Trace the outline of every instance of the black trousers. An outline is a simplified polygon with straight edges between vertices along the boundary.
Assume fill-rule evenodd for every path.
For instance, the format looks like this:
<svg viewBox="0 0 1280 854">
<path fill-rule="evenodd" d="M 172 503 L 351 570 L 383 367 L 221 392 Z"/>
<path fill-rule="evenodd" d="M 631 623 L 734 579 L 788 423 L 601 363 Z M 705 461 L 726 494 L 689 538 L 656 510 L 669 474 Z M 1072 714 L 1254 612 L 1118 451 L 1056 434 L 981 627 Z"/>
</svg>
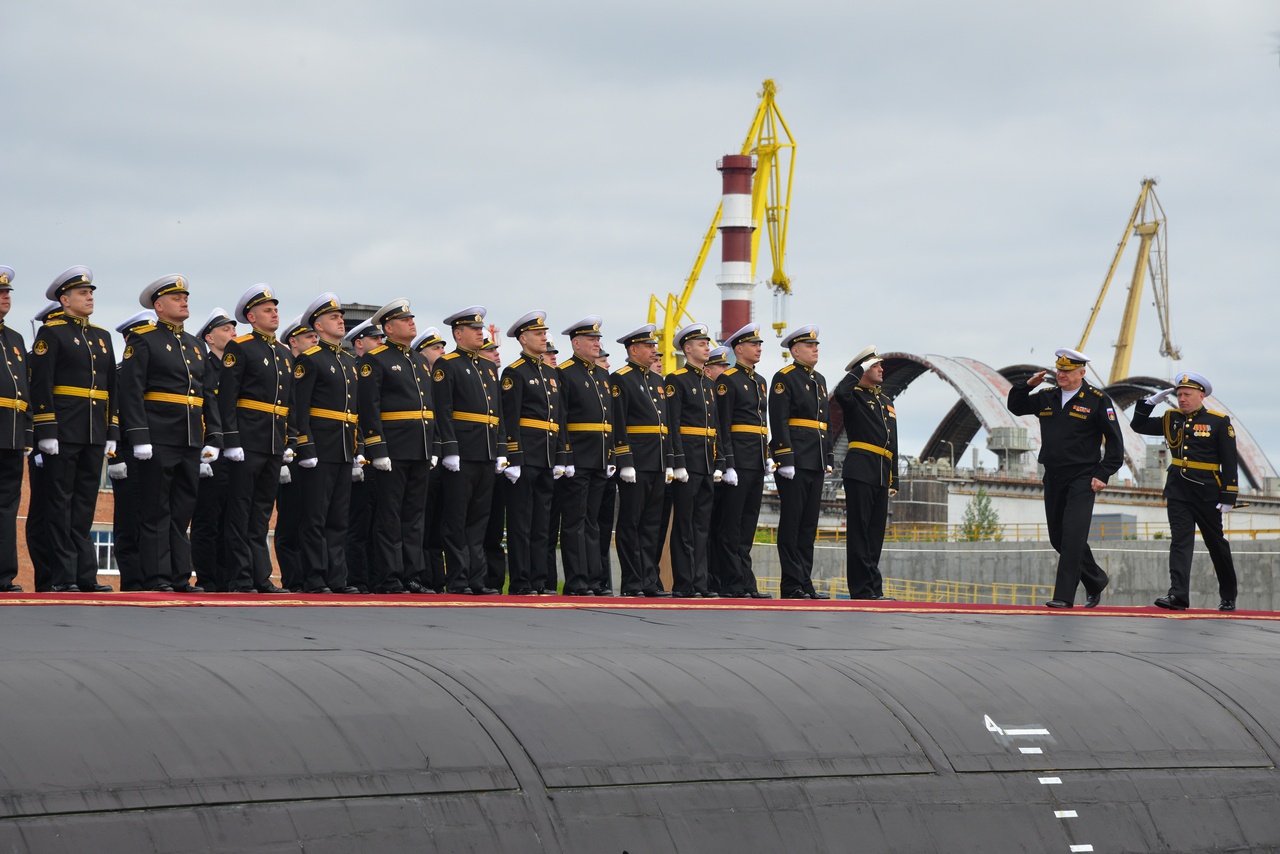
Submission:
<svg viewBox="0 0 1280 854">
<path fill-rule="evenodd" d="M 424 554 L 423 573 L 417 580 L 426 588 L 440 592 L 446 591 L 446 580 L 443 539 L 442 534 L 443 510 L 443 476 L 446 470 L 438 465 L 430 471 L 423 544 Z"/>
<path fill-rule="evenodd" d="M 599 574 L 592 578 L 591 588 L 598 591 L 612 591 L 612 569 L 610 556 L 617 509 L 617 495 L 618 483 L 616 473 L 614 477 L 605 479 L 597 517 L 598 539 L 598 550 L 600 558 Z"/>
<path fill-rule="evenodd" d="M 458 593 L 468 590 L 479 590 L 485 586 L 487 566 L 484 544 L 492 498 L 494 467 L 493 461 L 469 461 L 463 460 L 458 472 L 446 471 L 443 477 L 443 502 L 442 538 L 445 552 L 447 589 L 451 592 Z"/>
<path fill-rule="evenodd" d="M 24 453 L 22 449 L 0 449 L 0 589 L 12 585 L 18 571 L 17 538 L 17 518 L 22 489 Z"/>
<path fill-rule="evenodd" d="M 546 573 L 543 583 L 543 588 L 556 592 L 560 581 L 560 568 L 557 561 L 557 553 L 561 554 L 559 563 L 564 563 L 565 535 L 564 529 L 565 519 L 564 512 L 566 489 L 572 489 L 568 484 L 584 475 L 577 475 L 572 479 L 562 477 L 554 482 L 551 506 L 548 518 L 548 531 Z"/>
<path fill-rule="evenodd" d="M 604 469 L 578 469 L 573 478 L 561 478 L 557 483 L 557 490 L 561 498 L 561 556 L 564 566 L 565 592 L 579 592 L 592 589 L 592 580 L 601 578 L 600 557 L 601 546 L 599 526 L 599 510 L 608 478 Z"/>
<path fill-rule="evenodd" d="M 346 544 L 352 482 L 351 478 L 352 466 L 350 462 L 330 462 L 320 461 L 313 468 L 296 467 L 294 476 L 302 498 L 299 525 L 299 542 L 302 569 L 301 582 L 304 592 L 326 589 L 337 590 L 347 586 Z"/>
<path fill-rule="evenodd" d="M 364 481 L 353 482 L 351 491 L 345 552 L 349 585 L 371 590 L 370 582 L 372 563 L 371 534 L 377 499 L 370 466 L 364 466 Z"/>
<path fill-rule="evenodd" d="M 1168 596 L 1189 605 L 1189 584 L 1194 548 L 1195 531 L 1198 527 L 1210 555 L 1218 582 L 1221 599 L 1234 601 L 1237 596 L 1237 579 L 1230 547 L 1223 533 L 1222 514 L 1216 507 L 1217 501 L 1189 501 L 1170 498 L 1166 507 L 1171 529 L 1170 568 L 1171 584 Z"/>
<path fill-rule="evenodd" d="M 815 594 L 811 578 L 824 475 L 824 471 L 797 468 L 792 479 L 777 477 L 776 481 L 780 502 L 780 516 L 777 535 L 781 577 L 780 587 L 783 597 L 796 591 Z"/>
<path fill-rule="evenodd" d="M 1108 577 L 1094 558 L 1087 542 L 1091 524 L 1095 495 L 1091 487 L 1092 474 L 1088 472 L 1081 474 L 1046 469 L 1043 479 L 1047 525 L 1052 546 L 1059 554 L 1055 585 L 1054 598 L 1073 605 L 1077 588 L 1082 582 L 1088 595 L 1099 593 L 1107 585 Z"/>
<path fill-rule="evenodd" d="M 556 483 L 552 468 L 524 465 L 519 479 L 514 483 L 507 482 L 505 486 L 507 548 L 510 582 L 509 591 L 514 593 L 541 589 L 546 585 L 548 542 L 550 538 L 550 518 Z"/>
<path fill-rule="evenodd" d="M 506 517 L 506 488 L 509 482 L 503 474 L 496 474 L 493 480 L 493 486 L 490 498 L 490 508 L 483 541 L 485 561 L 485 586 L 499 590 L 503 589 L 507 575 L 507 556 L 503 546 Z"/>
<path fill-rule="evenodd" d="M 739 481 L 737 486 L 720 485 L 717 494 L 717 503 L 720 515 L 712 530 L 718 545 L 720 581 L 720 592 L 734 597 L 759 591 L 752 567 L 752 550 L 762 502 L 764 475 L 763 469 L 755 471 L 736 469 Z"/>
<path fill-rule="evenodd" d="M 104 445 L 60 443 L 60 453 L 43 456 L 44 466 L 49 476 L 48 515 L 49 553 L 52 585 L 76 584 L 90 590 L 97 582 L 97 551 L 90 537 L 104 459 Z"/>
<path fill-rule="evenodd" d="M 120 590 L 125 591 L 141 591 L 144 586 L 140 547 L 141 505 L 141 479 L 140 462 L 133 458 L 131 451 L 122 449 L 114 462 L 126 464 L 126 478 L 110 481 L 114 497 L 113 518 L 113 551 L 120 576 Z"/>
<path fill-rule="evenodd" d="M 688 482 L 674 482 L 671 487 L 674 512 L 671 541 L 671 562 L 674 593 L 708 593 L 708 543 L 714 496 L 714 482 L 712 473 L 688 472 Z"/>
<path fill-rule="evenodd" d="M 229 474 L 228 466 L 237 465 L 220 457 L 210 465 L 214 476 L 199 479 L 190 533 L 192 560 L 197 585 L 210 592 L 225 591 L 228 583 L 226 539 L 223 532 Z M 120 499 L 117 495 L 117 507 Z M 131 470 L 130 479 L 134 476 Z"/>
<path fill-rule="evenodd" d="M 226 590 L 250 588 L 263 590 L 271 584 L 272 564 L 267 541 L 272 508 L 275 504 L 283 455 L 260 453 L 246 449 L 244 462 L 228 462 L 227 502 L 224 517 L 229 579 Z"/>
<path fill-rule="evenodd" d="M 390 592 L 404 589 L 408 580 L 419 576 L 422 571 L 424 556 L 421 548 L 430 468 L 430 460 L 402 460 L 393 458 L 391 471 L 384 472 L 367 467 L 366 478 L 371 477 L 378 496 L 372 531 L 372 561 L 370 569 L 370 589 L 374 592 Z"/>
<path fill-rule="evenodd" d="M 279 483 L 276 495 L 276 524 L 273 541 L 275 553 L 281 576 L 281 586 L 292 591 L 300 591 L 303 583 L 303 569 L 300 534 L 300 528 L 304 498 L 298 479 L 299 467 L 294 463 L 287 466 L 290 472 L 290 483 Z"/>
<path fill-rule="evenodd" d="M 199 476 L 199 448 L 153 445 L 152 459 L 138 461 L 140 522 L 138 531 L 139 557 L 143 589 L 152 589 L 160 585 L 170 585 L 179 588 L 189 585 L 191 573 L 191 546 L 187 532 L 195 509 Z"/>
<path fill-rule="evenodd" d="M 846 478 L 844 482 L 847 518 L 846 533 L 846 548 L 847 554 L 846 573 L 849 592 L 852 599 L 868 599 L 883 596 L 883 580 L 878 564 L 881 556 L 888 515 L 889 491 L 887 486 L 874 485 Z"/>
<path fill-rule="evenodd" d="M 616 533 L 616 547 L 622 574 L 622 593 L 657 591 L 661 589 L 658 565 L 658 558 L 662 544 L 659 534 L 661 528 L 666 488 L 664 471 L 641 471 L 636 474 L 636 483 L 619 483 L 619 514 Z"/>
<path fill-rule="evenodd" d="M 656 539 L 656 550 L 654 556 L 655 565 L 660 563 L 663 551 L 668 542 L 668 535 L 674 506 L 673 493 L 674 480 L 670 483 L 666 483 L 663 489 L 663 502 Z"/>
<path fill-rule="evenodd" d="M 33 576 L 35 589 L 40 592 L 47 592 L 52 584 L 53 572 L 52 540 L 48 525 L 49 518 L 50 470 L 36 464 L 36 457 L 40 456 L 43 464 L 43 456 L 35 452 L 28 459 L 28 471 L 30 490 L 27 518 L 24 529 L 29 555 L 33 564 Z"/>
</svg>

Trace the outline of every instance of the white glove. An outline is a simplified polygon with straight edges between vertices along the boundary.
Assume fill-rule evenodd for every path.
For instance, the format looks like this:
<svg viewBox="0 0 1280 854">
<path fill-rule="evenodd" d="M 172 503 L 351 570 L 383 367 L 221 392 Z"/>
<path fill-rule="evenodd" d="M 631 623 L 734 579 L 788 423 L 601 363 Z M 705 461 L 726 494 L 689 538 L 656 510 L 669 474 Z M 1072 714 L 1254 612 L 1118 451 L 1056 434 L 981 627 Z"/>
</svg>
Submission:
<svg viewBox="0 0 1280 854">
<path fill-rule="evenodd" d="M 778 467 L 772 458 L 766 458 L 765 464 L 765 468 L 766 472 L 773 472 Z"/>
<path fill-rule="evenodd" d="M 43 455 L 38 453 L 35 456 L 34 460 L 36 467 L 43 467 Z"/>
<path fill-rule="evenodd" d="M 142 461 L 151 459 L 153 455 L 153 446 L 150 444 L 133 445 L 133 454 L 136 459 Z"/>
<path fill-rule="evenodd" d="M 218 459 L 220 452 L 218 448 L 206 445 L 201 450 L 200 458 L 202 463 L 208 463 L 210 464 Z"/>
<path fill-rule="evenodd" d="M 713 482 L 718 484 L 722 482 L 724 478 L 724 472 L 718 469 L 713 472 Z"/>
<path fill-rule="evenodd" d="M 127 465 L 123 462 L 111 464 L 107 466 L 107 473 L 109 478 L 113 480 L 119 480 L 127 477 Z"/>
<path fill-rule="evenodd" d="M 439 463 L 439 455 L 432 455 L 431 460 L 431 468 L 435 468 Z"/>
<path fill-rule="evenodd" d="M 825 473 L 830 475 L 833 471 L 833 467 L 831 465 L 827 465 L 826 467 L 825 465 Z"/>
<path fill-rule="evenodd" d="M 1224 515 L 1234 509 L 1234 505 L 1220 503 L 1215 506 Z"/>
<path fill-rule="evenodd" d="M 304 459 L 299 461 L 299 466 L 305 469 L 310 469 L 315 468 L 318 463 L 318 458 L 313 457 L 313 458 Z"/>
<path fill-rule="evenodd" d="M 291 472 L 287 465 L 282 465 L 279 476 L 279 484 L 290 484 L 292 480 Z"/>
<path fill-rule="evenodd" d="M 612 478 L 617 471 L 616 465 L 609 464 L 606 468 L 606 478 Z"/>
<path fill-rule="evenodd" d="M 364 482 L 364 472 L 362 466 L 358 463 L 353 463 L 352 474 L 352 482 Z"/>
<path fill-rule="evenodd" d="M 43 439 L 38 441 L 38 448 L 43 454 L 51 456 L 59 454 L 59 444 L 57 439 Z"/>
<path fill-rule="evenodd" d="M 565 466 L 561 465 L 557 465 L 553 467 L 553 479 L 557 480 L 564 476 L 565 472 Z"/>
<path fill-rule="evenodd" d="M 199 478 L 211 478 L 214 474 L 211 464 L 203 461 L 199 466 Z"/>
<path fill-rule="evenodd" d="M 521 474 L 521 466 L 509 466 L 502 472 L 512 484 L 517 482 Z"/>
<path fill-rule="evenodd" d="M 392 465 L 391 460 L 387 457 L 378 457 L 373 460 L 372 464 L 375 469 L 380 471 L 387 472 L 392 471 Z"/>
<path fill-rule="evenodd" d="M 782 477 L 789 480 L 794 478 L 795 472 L 796 471 L 794 466 L 782 466 L 777 469 L 777 474 Z"/>
<path fill-rule="evenodd" d="M 689 479 L 689 474 L 687 468 L 683 467 L 675 469 L 673 475 L 675 479 L 682 483 L 687 483 Z"/>
<path fill-rule="evenodd" d="M 668 467 L 665 471 L 665 482 L 669 484 L 675 479 L 674 469 Z"/>
<path fill-rule="evenodd" d="M 353 461 L 353 466 L 362 466 L 367 463 L 366 458 L 361 454 L 356 454 L 356 455 Z"/>
<path fill-rule="evenodd" d="M 737 486 L 739 482 L 738 476 L 735 469 L 731 467 L 724 474 L 724 482 L 730 486 Z"/>
<path fill-rule="evenodd" d="M 500 456 L 496 458 L 495 465 L 495 473 L 502 473 L 504 469 L 508 467 L 508 462 L 506 456 Z"/>
<path fill-rule="evenodd" d="M 242 447 L 235 447 L 225 449 L 222 454 L 223 458 L 231 462 L 243 462 L 245 459 L 244 452 Z"/>
<path fill-rule="evenodd" d="M 623 467 L 620 472 L 620 479 L 624 482 L 632 484 L 636 483 L 636 471 L 634 467 L 627 466 L 629 467 Z"/>
<path fill-rule="evenodd" d="M 1144 402 L 1151 405 L 1157 405 L 1170 396 L 1174 391 L 1174 389 L 1170 388 L 1153 394 L 1145 398 Z"/>
<path fill-rule="evenodd" d="M 295 449 L 290 447 L 285 449 L 283 456 L 283 463 L 288 464 L 293 462 L 296 456 L 296 452 Z"/>
<path fill-rule="evenodd" d="M 444 466 L 448 471 L 457 472 L 460 470 L 460 456 L 455 454 L 456 455 L 446 455 L 442 461 Z"/>
<path fill-rule="evenodd" d="M 117 441 L 108 439 L 105 444 L 104 455 L 107 457 L 114 457 L 117 450 Z"/>
<path fill-rule="evenodd" d="M 572 464 L 565 466 L 564 476 L 568 478 L 573 478 L 576 474 L 576 467 Z"/>
</svg>

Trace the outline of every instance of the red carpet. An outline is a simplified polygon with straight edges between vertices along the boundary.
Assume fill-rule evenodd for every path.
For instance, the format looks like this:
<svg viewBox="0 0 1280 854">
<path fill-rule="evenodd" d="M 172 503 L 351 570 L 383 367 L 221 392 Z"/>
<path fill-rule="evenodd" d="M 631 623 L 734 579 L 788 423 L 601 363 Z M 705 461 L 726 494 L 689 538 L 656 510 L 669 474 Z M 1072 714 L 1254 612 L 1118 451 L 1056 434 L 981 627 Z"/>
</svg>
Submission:
<svg viewBox="0 0 1280 854">
<path fill-rule="evenodd" d="M 448 608 L 631 609 L 684 610 L 786 610 L 834 612 L 868 612 L 920 614 L 993 614 L 1038 615 L 1049 617 L 1135 617 L 1177 619 L 1225 619 L 1280 620 L 1280 612 L 1242 610 L 1230 613 L 1198 609 L 1174 612 L 1153 607 L 1101 607 L 1090 609 L 1051 610 L 1040 605 L 1026 605 L 834 600 L 666 599 L 618 597 L 402 595 L 362 595 L 118 593 L 102 594 L 66 593 L 0 593 L 0 606 L 78 605 L 85 606 L 167 607 L 351 607 Z"/>
</svg>

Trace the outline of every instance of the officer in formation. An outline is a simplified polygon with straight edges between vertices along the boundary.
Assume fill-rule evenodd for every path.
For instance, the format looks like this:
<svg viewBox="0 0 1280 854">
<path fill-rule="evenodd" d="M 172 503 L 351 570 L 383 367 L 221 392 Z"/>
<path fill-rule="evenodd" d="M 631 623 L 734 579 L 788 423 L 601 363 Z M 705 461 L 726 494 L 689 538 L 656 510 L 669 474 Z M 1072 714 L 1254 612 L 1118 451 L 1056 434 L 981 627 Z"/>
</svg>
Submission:
<svg viewBox="0 0 1280 854">
<path fill-rule="evenodd" d="M 445 470 L 439 464 L 437 449 L 432 448 L 432 466 L 429 477 L 426 507 L 423 529 L 423 572 L 417 580 L 424 592 L 444 593 L 446 589 L 445 567 L 441 525 L 442 519 L 442 480 Z M 447 345 L 438 328 L 432 326 L 417 335 L 412 345 L 426 359 L 429 370 L 434 371 L 435 364 L 447 349 Z"/>
<path fill-rule="evenodd" d="M 107 474 L 111 480 L 114 500 L 113 513 L 113 551 L 120 576 L 120 590 L 133 592 L 143 590 L 143 577 L 140 552 L 140 472 L 139 465 L 128 442 L 118 444 L 116 456 L 108 461 Z M 128 353 L 133 338 L 144 330 L 154 327 L 158 317 L 154 310 L 142 310 L 114 327 L 122 336 Z M 118 372 L 124 367 L 122 363 L 117 366 Z"/>
<path fill-rule="evenodd" d="M 357 588 L 360 593 L 371 593 L 370 580 L 372 569 L 370 539 L 376 506 L 376 493 L 372 477 L 366 477 L 367 458 L 358 451 L 352 470 L 352 488 L 348 516 L 346 541 L 344 547 L 348 576 L 348 584 Z M 364 320 L 346 332 L 343 339 L 354 351 L 357 361 L 372 350 L 382 346 L 385 339 L 382 330 L 369 320 Z"/>
<path fill-rule="evenodd" d="M 1054 595 L 1045 605 L 1051 608 L 1072 608 L 1078 585 L 1084 584 L 1087 608 L 1097 607 L 1109 578 L 1093 556 L 1087 542 L 1095 498 L 1123 463 L 1123 440 L 1112 400 L 1102 391 L 1084 380 L 1089 357 L 1066 348 L 1055 351 L 1056 386 L 1032 395 L 1032 390 L 1044 383 L 1047 371 L 1038 371 L 1024 384 L 1013 384 L 1008 396 L 1008 409 L 1015 415 L 1036 415 L 1041 431 L 1040 463 L 1044 466 L 1043 486 L 1047 522 L 1051 544 L 1059 554 Z"/>
<path fill-rule="evenodd" d="M 276 518 L 273 541 L 277 562 L 280 568 L 281 586 L 289 592 L 296 593 L 303 591 L 302 547 L 300 529 L 304 499 L 301 487 L 296 485 L 297 457 L 296 405 L 291 405 L 287 423 L 288 447 L 279 475 L 279 485 L 276 500 Z M 279 327 L 277 336 L 289 349 L 295 363 L 303 351 L 315 345 L 318 339 L 313 329 L 299 317 Z"/>
<path fill-rule="evenodd" d="M 846 502 L 846 572 L 850 598 L 879 600 L 886 599 L 879 564 L 888 516 L 889 497 L 896 492 L 895 476 L 898 447 L 896 412 L 892 400 L 880 389 L 884 376 L 883 362 L 873 344 L 857 355 L 846 368 L 846 374 L 831 397 L 842 410 L 849 445 L 842 472 Z"/>
<path fill-rule="evenodd" d="M 37 448 L 28 459 L 28 474 L 31 491 L 26 522 L 24 530 L 29 554 L 32 559 L 36 592 L 50 592 L 53 584 L 53 558 L 52 533 L 49 527 L 49 496 L 52 491 L 50 472 L 44 468 L 43 454 Z M 34 322 L 42 324 L 61 317 L 63 312 L 61 303 L 50 301 L 34 316 Z"/>
<path fill-rule="evenodd" d="M 1196 527 L 1200 532 L 1213 563 L 1219 586 L 1221 612 L 1236 610 L 1237 580 L 1230 548 L 1223 531 L 1223 517 L 1235 506 L 1238 495 L 1237 447 L 1234 428 L 1228 415 L 1204 408 L 1204 399 L 1212 393 L 1212 383 L 1199 373 L 1187 372 L 1180 375 L 1174 388 L 1156 393 L 1136 405 L 1131 424 L 1137 433 L 1165 437 L 1171 456 L 1164 493 L 1171 531 L 1170 562 L 1171 586 L 1168 595 L 1154 600 L 1157 606 L 1174 611 L 1189 608 L 1189 584 Z M 1177 410 L 1166 410 L 1161 417 L 1152 417 L 1153 408 L 1173 394 L 1177 396 Z"/>
<path fill-rule="evenodd" d="M 13 582 L 18 572 L 17 521 L 23 475 L 23 461 L 26 449 L 32 447 L 32 436 L 28 368 L 26 361 L 26 347 L 22 335 L 3 323 L 11 308 L 11 293 L 16 272 L 8 266 L 0 266 L 0 345 L 6 365 L 0 372 L 0 592 L 22 592 L 22 588 Z"/>
<path fill-rule="evenodd" d="M 193 567 L 196 575 L 195 584 L 208 592 L 225 591 L 228 580 L 226 575 L 227 557 L 224 519 L 228 479 L 228 462 L 222 454 L 213 459 L 201 462 L 200 477 L 190 535 Z M 197 331 L 197 338 L 205 343 L 211 376 L 205 383 L 212 382 L 215 396 L 218 392 L 226 346 L 236 335 L 236 322 L 224 308 L 218 307 L 211 312 Z"/>
</svg>

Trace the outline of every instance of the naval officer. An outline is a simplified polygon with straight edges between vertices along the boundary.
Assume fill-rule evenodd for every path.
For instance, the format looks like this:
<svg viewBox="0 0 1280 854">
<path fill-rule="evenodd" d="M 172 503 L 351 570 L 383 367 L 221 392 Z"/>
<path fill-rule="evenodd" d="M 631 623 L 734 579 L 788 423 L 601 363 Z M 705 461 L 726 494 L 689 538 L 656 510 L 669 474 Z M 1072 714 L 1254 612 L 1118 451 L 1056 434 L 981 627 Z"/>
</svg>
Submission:
<svg viewBox="0 0 1280 854">
<path fill-rule="evenodd" d="M 427 590 L 443 594 L 446 590 L 444 553 L 441 530 L 442 514 L 443 476 L 445 471 L 438 463 L 438 441 L 432 452 L 432 468 L 430 473 L 423 529 L 423 546 L 424 554 L 422 575 L 416 581 Z M 447 345 L 438 328 L 433 326 L 419 333 L 411 345 L 426 358 L 429 369 L 433 370 L 436 363 L 446 350 Z"/>
<path fill-rule="evenodd" d="M 0 344 L 3 348 L 4 368 L 0 370 L 0 592 L 22 592 L 22 588 L 14 582 L 18 569 L 16 526 L 23 476 L 23 458 L 32 445 L 32 436 L 28 371 L 25 342 L 21 334 L 3 322 L 11 308 L 11 293 L 16 272 L 9 266 L 0 266 Z"/>
<path fill-rule="evenodd" d="M 358 454 L 352 468 L 352 490 L 348 519 L 347 538 L 344 548 L 348 573 L 348 584 L 355 587 L 363 594 L 370 594 L 370 580 L 375 574 L 371 564 L 371 549 L 370 540 L 376 504 L 376 492 L 371 477 L 366 477 L 367 460 L 363 454 Z M 342 340 L 353 349 L 357 361 L 367 353 L 383 345 L 385 339 L 382 330 L 366 319 L 347 330 Z"/>
<path fill-rule="evenodd" d="M 197 584 L 207 592 L 225 592 L 227 584 L 226 540 L 223 534 L 228 477 L 228 462 L 220 454 L 217 459 L 201 465 L 200 477 L 190 534 L 192 562 Z M 215 377 L 213 387 L 216 396 L 223 369 L 223 358 L 226 346 L 236 335 L 236 322 L 224 308 L 216 307 L 209 314 L 198 331 L 197 338 L 204 342 L 208 351 L 207 361 Z"/>
<path fill-rule="evenodd" d="M 1235 611 L 1237 580 L 1230 547 L 1223 532 L 1223 516 L 1232 510 L 1238 497 L 1238 460 L 1235 431 L 1228 415 L 1204 408 L 1204 399 L 1213 392 L 1211 381 L 1196 372 L 1181 373 L 1174 388 L 1158 392 L 1136 405 L 1131 424 L 1137 433 L 1165 437 L 1171 456 L 1164 493 L 1172 537 L 1169 557 L 1171 584 L 1168 595 L 1155 600 L 1157 606 L 1175 611 L 1189 608 L 1189 583 L 1196 527 L 1200 532 L 1212 561 L 1219 585 L 1220 611 Z M 1152 409 L 1172 394 L 1176 395 L 1178 409 L 1165 411 L 1161 417 L 1152 417 Z"/>
<path fill-rule="evenodd" d="M 111 483 L 113 498 L 112 549 L 120 576 L 120 590 L 134 592 L 143 590 L 143 577 L 141 568 L 139 547 L 140 511 L 139 463 L 134 457 L 129 442 L 117 445 L 117 454 L 108 464 L 107 473 Z M 155 327 L 157 316 L 153 310 L 143 310 L 133 315 L 114 328 L 122 335 L 127 349 L 136 333 Z M 123 364 L 117 366 L 118 373 Z"/>
<path fill-rule="evenodd" d="M 1095 498 L 1123 463 L 1123 440 L 1111 398 L 1084 380 L 1088 356 L 1066 348 L 1055 351 L 1057 387 L 1032 395 L 1032 390 L 1044 383 L 1047 371 L 1036 372 L 1025 384 L 1013 384 L 1008 397 L 1008 408 L 1016 415 L 1037 415 L 1041 430 L 1041 449 L 1038 460 L 1045 468 L 1043 479 L 1046 515 L 1051 544 L 1059 554 L 1054 596 L 1046 605 L 1051 608 L 1073 608 L 1077 586 L 1084 584 L 1086 596 L 1085 607 L 1096 607 L 1109 579 L 1093 556 L 1087 542 Z"/>
<path fill-rule="evenodd" d="M 32 561 L 34 586 L 37 592 L 50 592 L 53 582 L 53 553 L 52 538 L 49 527 L 49 496 L 52 490 L 50 472 L 44 466 L 44 455 L 37 449 L 28 457 L 28 476 L 30 487 L 27 518 L 24 527 L 24 531 L 30 557 Z M 63 316 L 63 308 L 60 302 L 49 301 L 33 318 L 34 323 L 43 324 Z M 28 353 L 27 364 L 31 363 L 34 353 Z"/>
</svg>

